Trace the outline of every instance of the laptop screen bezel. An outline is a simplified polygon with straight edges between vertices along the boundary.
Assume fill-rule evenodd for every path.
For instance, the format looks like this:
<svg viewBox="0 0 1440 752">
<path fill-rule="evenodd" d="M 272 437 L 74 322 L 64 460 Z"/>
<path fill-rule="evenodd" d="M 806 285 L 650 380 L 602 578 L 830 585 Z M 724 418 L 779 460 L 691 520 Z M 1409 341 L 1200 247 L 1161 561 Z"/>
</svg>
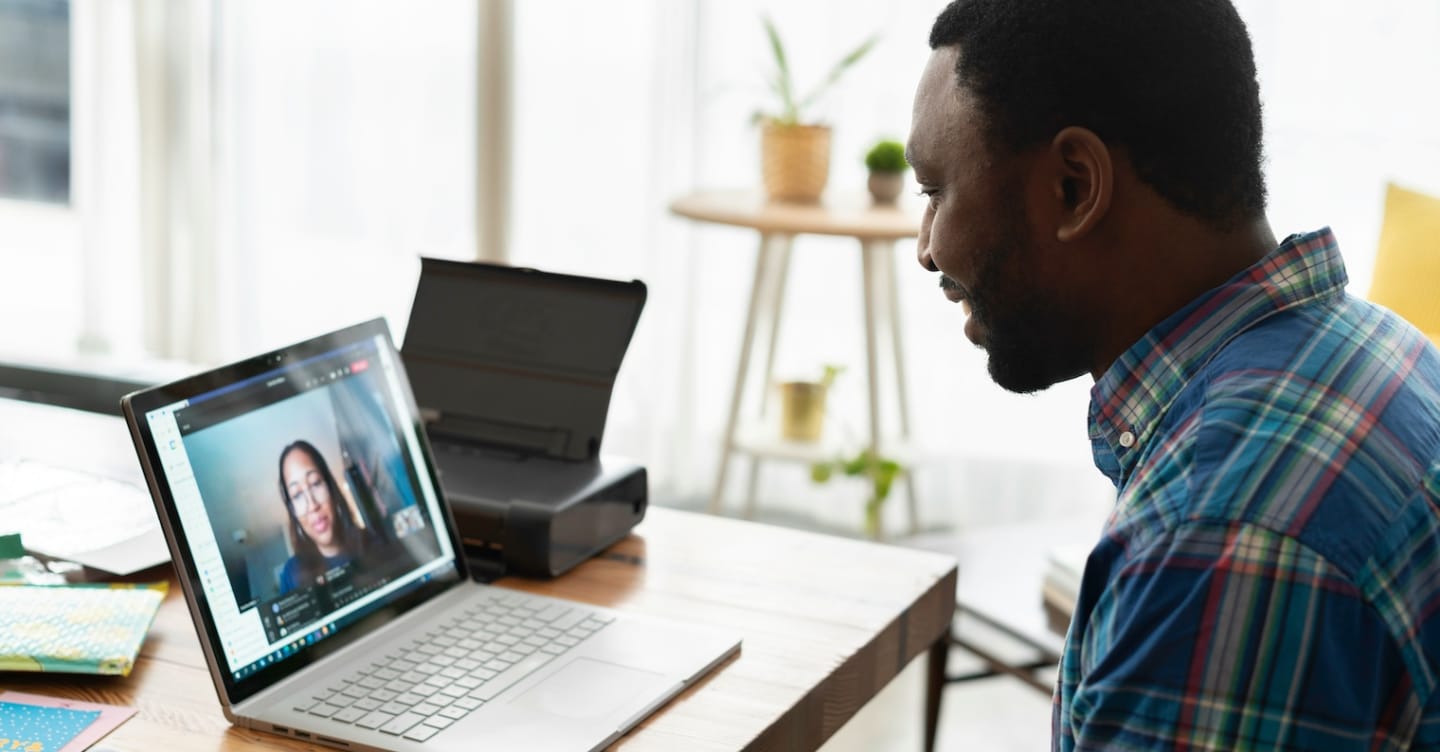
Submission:
<svg viewBox="0 0 1440 752">
<path fill-rule="evenodd" d="M 407 376 L 384 319 L 378 318 L 189 377 L 179 381 L 136 392 L 122 399 L 122 409 L 134 440 L 177 570 L 176 576 L 184 589 L 212 674 L 230 707 L 303 669 L 366 634 L 382 622 L 394 618 L 470 577 L 463 546 L 451 510 L 444 496 L 430 444 Z M 380 336 L 393 361 L 404 404 L 396 405 L 409 425 L 396 427 L 415 432 L 426 468 L 415 468 L 428 474 L 451 546 L 454 575 L 421 581 L 351 625 L 323 641 L 301 647 L 296 653 L 237 680 L 224 660 L 221 637 L 210 608 L 147 417 L 151 411 L 239 383 L 290 365 Z"/>
</svg>

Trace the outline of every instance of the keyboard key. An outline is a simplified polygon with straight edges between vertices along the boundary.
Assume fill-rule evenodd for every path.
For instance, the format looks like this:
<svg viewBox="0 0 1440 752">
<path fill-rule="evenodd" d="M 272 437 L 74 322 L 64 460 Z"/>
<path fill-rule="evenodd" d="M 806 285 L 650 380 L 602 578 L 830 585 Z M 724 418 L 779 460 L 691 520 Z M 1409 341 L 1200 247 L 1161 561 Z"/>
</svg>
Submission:
<svg viewBox="0 0 1440 752">
<path fill-rule="evenodd" d="M 571 607 L 559 604 L 551 604 L 537 614 L 535 618 L 540 621 L 547 623 L 552 622 L 569 612 Z"/>
<path fill-rule="evenodd" d="M 472 676 L 481 681 L 485 681 L 490 679 L 497 675 L 498 671 L 493 670 L 481 667 L 476 669 L 471 672 L 471 676 Z"/>
<path fill-rule="evenodd" d="M 440 672 L 440 676 L 452 679 L 458 679 L 466 675 L 467 672 L 457 667 L 451 666 L 453 667 L 448 667 Z"/>
<path fill-rule="evenodd" d="M 372 729 L 376 729 L 392 720 L 394 716 L 390 714 L 379 711 L 374 711 L 363 718 L 356 721 L 356 725 L 362 728 Z"/>
<path fill-rule="evenodd" d="M 540 649 L 542 653 L 552 655 L 557 655 L 566 651 L 566 647 L 556 643 L 552 643 L 543 647 Z"/>
<path fill-rule="evenodd" d="M 358 681 L 355 685 L 372 690 L 377 689 L 383 686 L 385 682 L 373 676 L 367 676 Z"/>
<path fill-rule="evenodd" d="M 319 704 L 320 700 L 312 698 L 302 700 L 294 705 L 293 709 L 300 712 L 306 712 L 311 708 Z"/>
<path fill-rule="evenodd" d="M 383 703 L 380 701 L 373 698 L 363 698 L 363 699 L 356 701 L 353 707 L 367 711 L 372 711 L 378 709 Z"/>
<path fill-rule="evenodd" d="M 440 730 L 435 727 L 421 724 L 416 726 L 404 734 L 404 738 L 420 742 L 426 741 Z"/>
<path fill-rule="evenodd" d="M 435 715 L 424 720 L 423 724 L 439 729 L 443 729 L 453 724 L 455 720 L 439 715 Z"/>
<path fill-rule="evenodd" d="M 520 643 L 512 646 L 512 651 L 522 656 L 531 654 L 537 650 L 536 646 L 524 643 Z"/>
<path fill-rule="evenodd" d="M 424 698 L 419 694 L 412 692 L 407 692 L 399 695 L 394 701 L 406 706 L 418 704 L 423 701 Z"/>
<path fill-rule="evenodd" d="M 498 659 L 512 664 L 520 661 L 524 657 L 516 652 L 511 651 L 501 654 Z"/>
<path fill-rule="evenodd" d="M 409 706 L 394 702 L 384 704 L 380 709 L 380 712 L 396 715 L 404 714 L 409 712 Z"/>
<path fill-rule="evenodd" d="M 379 730 L 384 733 L 395 735 L 399 735 L 407 731 L 425 719 L 421 716 L 413 713 L 405 713 L 396 717 L 379 728 Z"/>
<path fill-rule="evenodd" d="M 552 658 L 548 654 L 538 653 L 525 659 L 521 662 L 511 667 L 479 688 L 476 693 L 472 692 L 471 696 L 485 701 L 489 701 L 499 694 L 547 663 Z"/>
<path fill-rule="evenodd" d="M 378 689 L 370 694 L 371 697 L 381 702 L 388 702 L 394 700 L 399 693 L 389 689 Z"/>
<path fill-rule="evenodd" d="M 341 710 L 340 707 L 327 703 L 321 703 L 309 709 L 308 713 L 321 717 L 330 717 Z"/>
<path fill-rule="evenodd" d="M 440 715 L 447 718 L 458 720 L 464 717 L 468 714 L 468 710 L 458 706 L 452 706 L 443 709 L 440 711 Z"/>
<path fill-rule="evenodd" d="M 350 707 L 342 710 L 333 715 L 331 719 L 346 723 L 351 723 L 367 715 L 367 711 L 356 707 Z"/>
<path fill-rule="evenodd" d="M 412 692 L 422 697 L 429 697 L 439 691 L 438 688 L 432 685 L 426 684 L 421 684 L 413 688 Z"/>
<path fill-rule="evenodd" d="M 384 682 L 387 682 L 399 678 L 400 674 L 399 670 L 394 669 L 388 668 L 380 668 L 373 672 L 372 676 Z"/>
<path fill-rule="evenodd" d="M 471 689 L 482 684 L 481 680 L 473 676 L 467 676 L 457 679 L 456 685 L 467 689 Z"/>
<path fill-rule="evenodd" d="M 441 706 L 428 702 L 415 705 L 410 711 L 416 713 L 422 716 L 429 716 L 434 715 L 439 712 Z"/>
<path fill-rule="evenodd" d="M 469 658 L 458 660 L 454 665 L 455 667 L 467 672 L 479 667 L 481 664 L 480 662 Z"/>
<path fill-rule="evenodd" d="M 562 631 L 566 631 L 577 624 L 591 614 L 577 608 L 571 610 L 561 617 L 551 622 L 551 627 Z"/>
<path fill-rule="evenodd" d="M 483 701 L 477 698 L 469 697 L 464 697 L 455 701 L 454 705 L 469 710 L 473 710 L 483 705 Z"/>
<path fill-rule="evenodd" d="M 465 695 L 468 689 L 465 687 L 456 684 L 442 688 L 435 697 L 447 696 L 457 698 Z"/>
</svg>

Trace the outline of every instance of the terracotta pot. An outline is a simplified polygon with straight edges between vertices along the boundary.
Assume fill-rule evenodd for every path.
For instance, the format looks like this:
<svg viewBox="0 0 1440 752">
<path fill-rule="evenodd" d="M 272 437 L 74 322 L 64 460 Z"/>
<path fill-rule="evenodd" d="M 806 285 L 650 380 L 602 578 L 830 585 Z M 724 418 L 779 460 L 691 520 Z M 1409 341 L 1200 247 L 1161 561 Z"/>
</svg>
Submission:
<svg viewBox="0 0 1440 752">
<path fill-rule="evenodd" d="M 794 441 L 813 442 L 819 440 L 822 433 L 825 414 L 826 386 L 818 382 L 784 382 L 779 385 L 781 392 L 781 434 L 783 438 Z"/>
<path fill-rule="evenodd" d="M 828 180 L 831 134 L 829 126 L 799 125 L 783 125 L 770 120 L 762 124 L 761 137 L 762 174 L 765 190 L 770 200 L 801 203 L 814 203 L 818 201 Z"/>
<path fill-rule="evenodd" d="M 882 172 L 870 171 L 867 186 L 875 204 L 895 204 L 904 186 L 904 172 Z"/>
</svg>

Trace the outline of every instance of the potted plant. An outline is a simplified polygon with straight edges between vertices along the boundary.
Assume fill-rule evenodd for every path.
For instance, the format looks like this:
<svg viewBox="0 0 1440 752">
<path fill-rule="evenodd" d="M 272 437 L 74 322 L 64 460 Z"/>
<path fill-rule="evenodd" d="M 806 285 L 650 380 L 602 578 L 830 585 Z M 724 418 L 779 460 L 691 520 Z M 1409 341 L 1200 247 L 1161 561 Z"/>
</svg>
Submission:
<svg viewBox="0 0 1440 752">
<path fill-rule="evenodd" d="M 900 142 L 886 139 L 878 141 L 865 155 L 865 164 L 869 171 L 868 190 L 876 204 L 894 204 L 902 190 L 905 172 L 909 166 L 904 155 L 905 147 Z"/>
<path fill-rule="evenodd" d="M 870 538 L 879 539 L 882 533 L 881 515 L 883 507 L 893 487 L 894 482 L 903 471 L 902 465 L 895 460 L 879 455 L 868 448 L 850 458 L 841 457 L 830 461 L 816 463 L 811 466 L 811 479 L 817 483 L 825 483 L 837 472 L 850 477 L 862 477 L 869 481 L 871 494 L 864 507 L 864 531 Z"/>
<path fill-rule="evenodd" d="M 813 442 L 819 439 L 823 431 L 827 393 L 843 368 L 827 364 L 819 381 L 792 381 L 779 384 L 781 395 L 781 434 L 783 438 L 794 441 Z"/>
<path fill-rule="evenodd" d="M 764 15 L 762 20 L 776 67 L 768 84 L 778 99 L 776 110 L 755 113 L 761 125 L 761 151 L 763 183 L 771 200 L 810 203 L 819 199 L 828 178 L 830 147 L 830 127 L 806 120 L 806 111 L 838 81 L 845 72 L 868 53 L 879 38 L 873 36 L 839 60 L 820 84 L 802 96 L 795 87 L 784 45 L 772 20 Z"/>
</svg>

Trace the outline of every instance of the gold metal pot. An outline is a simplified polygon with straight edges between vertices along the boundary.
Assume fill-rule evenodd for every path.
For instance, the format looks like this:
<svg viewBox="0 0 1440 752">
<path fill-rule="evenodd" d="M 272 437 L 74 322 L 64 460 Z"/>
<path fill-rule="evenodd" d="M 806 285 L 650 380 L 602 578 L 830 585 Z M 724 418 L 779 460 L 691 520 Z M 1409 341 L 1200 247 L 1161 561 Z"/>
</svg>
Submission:
<svg viewBox="0 0 1440 752">
<path fill-rule="evenodd" d="M 779 385 L 781 393 L 781 434 L 783 438 L 794 441 L 813 442 L 818 441 L 823 431 L 827 387 L 823 384 L 816 382 L 784 382 Z"/>
</svg>

